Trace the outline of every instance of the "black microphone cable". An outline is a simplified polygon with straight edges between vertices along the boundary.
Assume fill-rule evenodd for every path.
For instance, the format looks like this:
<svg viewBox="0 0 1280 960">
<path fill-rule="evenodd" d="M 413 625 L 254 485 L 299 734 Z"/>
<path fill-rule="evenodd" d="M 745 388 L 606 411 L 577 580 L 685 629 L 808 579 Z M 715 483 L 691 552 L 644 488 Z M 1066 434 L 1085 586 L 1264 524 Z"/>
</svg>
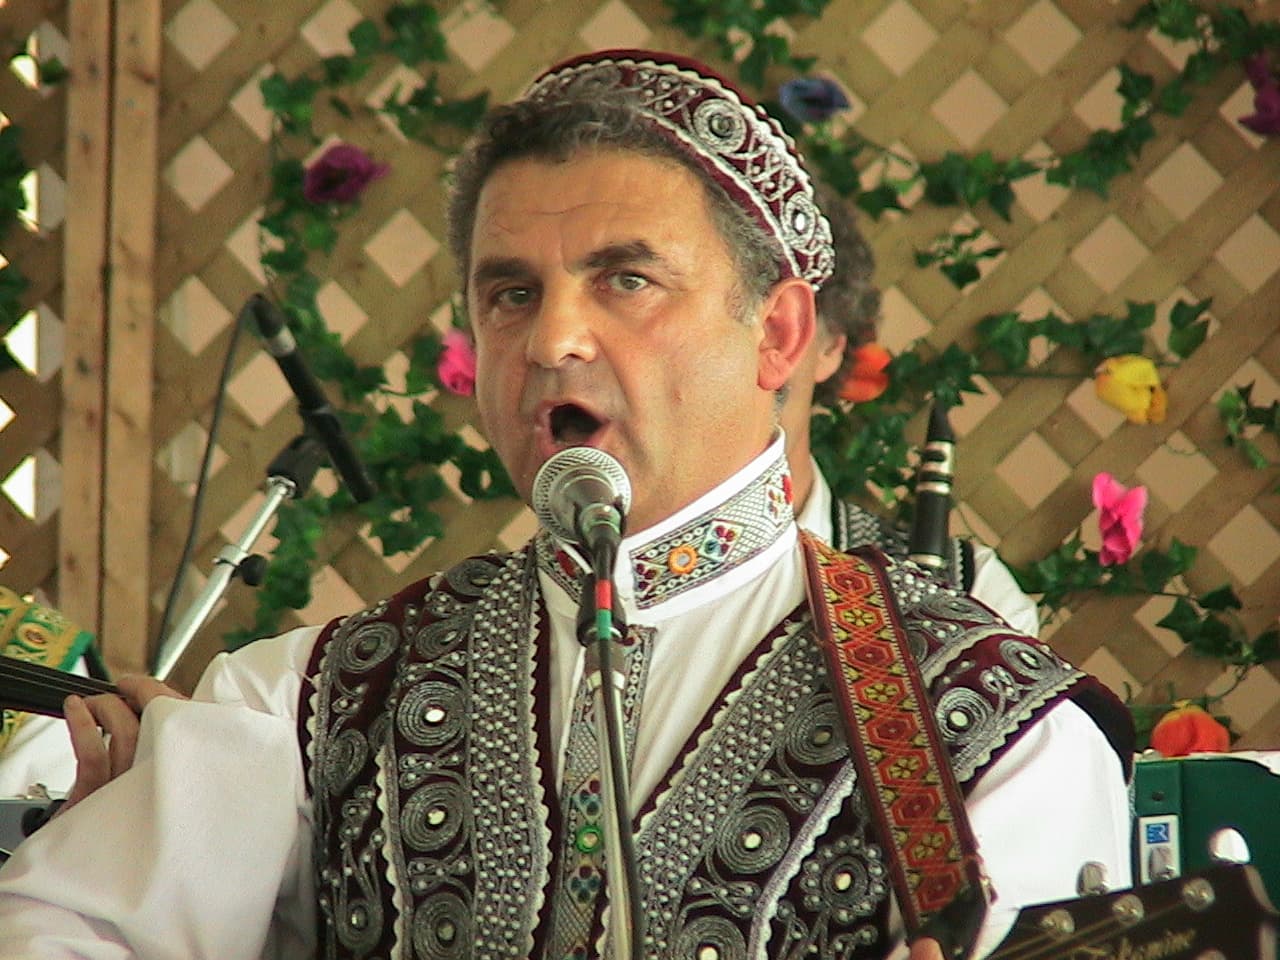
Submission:
<svg viewBox="0 0 1280 960">
<path fill-rule="evenodd" d="M 174 609 L 193 554 L 210 473 L 211 463 L 224 410 L 232 369 L 232 365 L 246 320 L 245 311 L 241 310 L 237 315 L 233 324 L 227 349 L 218 382 L 204 450 L 193 497 L 188 530 L 162 614 L 157 642 L 162 642 L 168 635 Z"/>
</svg>

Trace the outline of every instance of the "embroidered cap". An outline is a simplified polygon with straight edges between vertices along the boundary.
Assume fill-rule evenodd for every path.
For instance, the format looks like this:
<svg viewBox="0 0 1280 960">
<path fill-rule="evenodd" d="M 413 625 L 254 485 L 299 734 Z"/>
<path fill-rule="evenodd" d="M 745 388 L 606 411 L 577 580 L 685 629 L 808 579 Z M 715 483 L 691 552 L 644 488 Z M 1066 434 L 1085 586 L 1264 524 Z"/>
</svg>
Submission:
<svg viewBox="0 0 1280 960">
<path fill-rule="evenodd" d="M 831 274 L 834 258 L 830 227 L 817 205 L 811 181 L 793 141 L 777 121 L 724 78 L 699 62 L 672 54 L 641 50 L 607 50 L 576 57 L 554 66 L 536 79 L 525 95 L 533 101 L 628 94 L 641 113 L 683 153 L 699 165 L 763 229 L 778 241 L 784 253 L 782 276 L 804 278 L 818 288 Z"/>
</svg>

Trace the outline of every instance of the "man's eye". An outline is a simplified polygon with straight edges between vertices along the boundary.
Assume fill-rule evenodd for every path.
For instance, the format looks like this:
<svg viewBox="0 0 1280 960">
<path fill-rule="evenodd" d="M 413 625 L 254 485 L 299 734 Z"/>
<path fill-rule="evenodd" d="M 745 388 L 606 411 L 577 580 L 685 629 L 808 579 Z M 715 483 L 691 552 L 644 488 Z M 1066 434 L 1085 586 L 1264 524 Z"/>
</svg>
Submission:
<svg viewBox="0 0 1280 960">
<path fill-rule="evenodd" d="M 625 292 L 634 292 L 646 288 L 650 282 L 647 277 L 634 273 L 619 272 L 610 275 L 609 282 L 617 290 Z"/>
<path fill-rule="evenodd" d="M 523 307 L 531 302 L 534 295 L 532 289 L 527 287 L 509 287 L 497 291 L 493 297 L 493 301 L 498 307 L 508 308 Z"/>
</svg>

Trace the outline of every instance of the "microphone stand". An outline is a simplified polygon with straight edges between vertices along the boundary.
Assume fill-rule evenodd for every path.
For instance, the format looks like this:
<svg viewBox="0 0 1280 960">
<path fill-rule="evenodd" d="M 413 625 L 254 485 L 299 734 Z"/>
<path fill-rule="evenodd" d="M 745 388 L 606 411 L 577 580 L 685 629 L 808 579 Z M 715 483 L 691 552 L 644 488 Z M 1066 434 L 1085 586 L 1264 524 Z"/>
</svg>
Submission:
<svg viewBox="0 0 1280 960">
<path fill-rule="evenodd" d="M 306 492 L 325 456 L 324 446 L 313 435 L 306 433 L 294 438 L 267 467 L 267 496 L 237 542 L 224 546 L 215 559 L 212 572 L 200 593 L 161 644 L 155 660 L 154 677 L 165 681 L 234 578 L 238 575 L 250 586 L 257 586 L 261 581 L 265 565 L 261 556 L 249 552 L 283 502 Z"/>
<path fill-rule="evenodd" d="M 616 555 L 615 542 L 596 542 L 592 551 L 593 579 L 583 592 L 578 623 L 578 637 L 584 648 L 584 679 L 592 693 L 597 726 L 596 738 L 601 776 L 607 889 L 613 917 L 610 930 L 614 958 L 641 958 L 644 935 L 644 919 L 637 893 L 639 885 L 631 821 L 629 783 L 624 738 L 624 718 L 620 693 L 626 681 L 622 672 L 615 669 L 612 662 L 613 645 L 621 640 L 622 619 L 614 617 L 612 572 Z"/>
</svg>

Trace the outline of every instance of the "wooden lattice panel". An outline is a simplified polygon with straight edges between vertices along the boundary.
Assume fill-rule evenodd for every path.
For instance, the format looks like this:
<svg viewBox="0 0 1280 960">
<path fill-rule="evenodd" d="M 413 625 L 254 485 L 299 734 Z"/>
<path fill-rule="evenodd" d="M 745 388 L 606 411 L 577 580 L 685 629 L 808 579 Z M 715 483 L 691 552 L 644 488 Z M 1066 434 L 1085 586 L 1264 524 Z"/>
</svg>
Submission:
<svg viewBox="0 0 1280 960">
<path fill-rule="evenodd" d="M 1280 605 L 1280 516 L 1275 471 L 1253 471 L 1228 447 L 1211 401 L 1225 388 L 1253 380 L 1257 402 L 1270 403 L 1279 389 L 1280 150 L 1235 123 L 1250 107 L 1247 84 L 1229 70 L 1203 90 L 1182 118 L 1161 118 L 1134 171 L 1114 182 L 1109 199 L 1024 180 L 1009 224 L 983 208 L 973 214 L 1007 250 L 978 283 L 961 293 L 936 272 L 915 268 L 911 255 L 963 214 L 921 205 L 910 215 L 863 223 L 877 253 L 886 309 L 882 340 L 897 349 L 924 335 L 935 346 L 970 340 L 974 323 L 987 313 L 1015 309 L 1036 317 L 1051 308 L 1072 319 L 1123 308 L 1125 300 L 1158 302 L 1162 318 L 1174 300 L 1213 298 L 1213 332 L 1202 349 L 1170 375 L 1170 415 L 1160 427 L 1134 427 L 1096 401 L 1086 380 L 995 380 L 953 417 L 960 432 L 957 528 L 973 530 L 1016 563 L 1042 556 L 1078 528 L 1093 530 L 1089 482 L 1100 469 L 1149 486 L 1148 539 L 1166 545 L 1173 536 L 1202 549 L 1190 585 L 1200 591 L 1231 582 L 1245 602 L 1242 619 L 1252 634 L 1275 622 Z M 256 83 L 270 69 L 290 75 L 343 48 L 345 31 L 361 16 L 381 16 L 382 0 L 278 1 L 268 5 L 234 0 L 164 0 L 154 295 L 160 317 L 156 328 L 150 571 L 152 630 L 186 531 L 194 475 L 234 317 L 247 297 L 262 286 L 254 222 L 268 188 L 268 124 Z M 787 23 L 796 51 L 819 56 L 817 71 L 839 80 L 853 100 L 852 121 L 870 139 L 924 161 L 951 149 L 1030 157 L 1073 150 L 1095 129 L 1117 124 L 1116 66 L 1122 62 L 1167 81 L 1189 52 L 1121 26 L 1136 4 L 1051 0 L 986 3 L 835 0 L 821 20 Z M 368 115 L 345 119 L 319 106 L 318 130 L 360 144 L 394 171 L 369 192 L 324 270 L 323 310 L 356 361 L 403 370 L 403 348 L 425 324 L 446 325 L 454 274 L 443 245 L 441 158 Z M 440 68 L 443 87 L 456 97 L 488 89 L 495 100 L 510 98 L 547 63 L 592 48 L 648 45 L 714 59 L 714 52 L 675 31 L 658 0 L 442 4 L 451 60 Z M 300 427 L 283 380 L 253 342 L 241 343 L 195 562 L 196 584 L 224 543 L 236 537 L 259 496 L 264 465 Z M 337 525 L 326 534 L 315 602 L 297 619 L 315 620 L 381 594 L 469 552 L 519 541 L 529 529 L 527 513 L 515 502 L 470 504 L 455 490 L 440 507 L 448 532 L 414 556 L 385 559 L 355 524 Z M 1189 657 L 1172 634 L 1154 627 L 1170 601 L 1121 598 L 1083 602 L 1050 631 L 1054 644 L 1116 686 L 1155 693 L 1168 681 L 1190 695 L 1222 682 L 1220 666 Z M 1280 736 L 1276 673 L 1258 670 L 1226 703 L 1250 745 L 1276 746 Z M 254 597 L 238 585 L 179 673 L 188 682 L 217 646 L 222 631 L 249 621 Z M 361 83 L 372 102 L 394 83 L 421 80 L 385 64 Z M 471 404 L 448 396 L 435 401 L 453 426 L 475 424 Z M 56 154 L 62 138 L 46 131 L 38 140 Z M 1250 16 L 1275 15 L 1270 5 L 1249 5 Z"/>
<path fill-rule="evenodd" d="M 27 314 L 6 340 L 23 366 L 0 374 L 0 540 L 0 581 L 18 591 L 34 591 L 55 603 L 58 597 L 57 560 L 61 468 L 60 459 L 61 375 L 63 345 L 62 288 L 62 229 L 66 201 L 64 151 L 66 96 L 61 86 L 42 86 L 32 71 L 32 59 L 0 66 L 0 124 L 15 124 L 21 131 L 20 145 L 26 165 L 31 169 L 25 221 L 0 238 L 0 256 L 20 270 L 29 283 L 21 302 Z M 0 45 L 7 54 L 27 50 L 32 58 L 67 60 L 66 26 L 61 3 L 30 3 L 0 7 Z"/>
</svg>

